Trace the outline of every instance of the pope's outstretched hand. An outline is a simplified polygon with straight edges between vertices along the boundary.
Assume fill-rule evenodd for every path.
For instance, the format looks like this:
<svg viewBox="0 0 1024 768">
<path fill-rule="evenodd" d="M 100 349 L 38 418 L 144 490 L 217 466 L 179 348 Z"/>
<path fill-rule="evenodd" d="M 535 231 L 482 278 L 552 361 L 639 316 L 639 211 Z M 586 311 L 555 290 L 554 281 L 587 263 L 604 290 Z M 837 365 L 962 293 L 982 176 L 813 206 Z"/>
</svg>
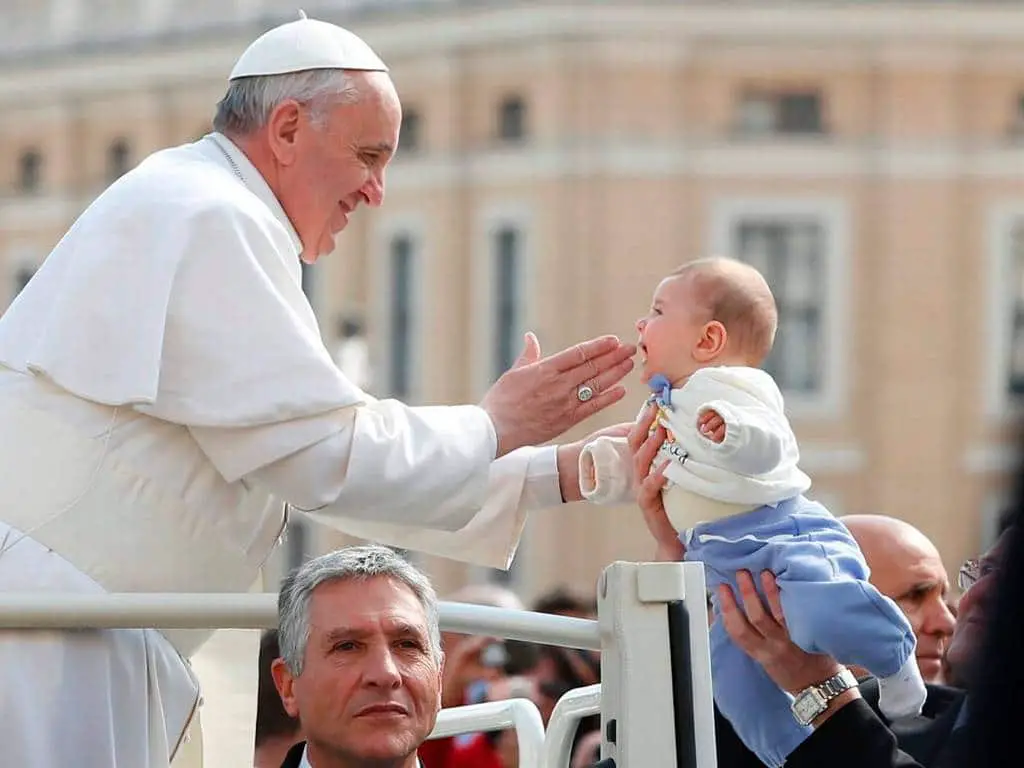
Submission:
<svg viewBox="0 0 1024 768">
<path fill-rule="evenodd" d="M 497 457 L 525 446 L 542 444 L 554 438 L 622 398 L 626 391 L 620 382 L 632 369 L 636 346 L 619 342 L 616 336 L 602 336 L 577 345 L 542 359 L 539 342 L 533 333 L 526 333 L 524 351 L 512 367 L 496 381 L 479 404 L 490 415 L 497 437 Z"/>
</svg>

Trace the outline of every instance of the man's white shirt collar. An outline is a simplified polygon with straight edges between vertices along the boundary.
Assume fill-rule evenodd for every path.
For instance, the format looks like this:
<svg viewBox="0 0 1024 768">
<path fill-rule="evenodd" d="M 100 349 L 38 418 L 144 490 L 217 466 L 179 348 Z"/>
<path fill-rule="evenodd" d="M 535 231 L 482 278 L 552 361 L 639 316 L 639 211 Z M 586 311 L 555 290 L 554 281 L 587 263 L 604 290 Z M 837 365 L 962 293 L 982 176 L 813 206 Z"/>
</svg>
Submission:
<svg viewBox="0 0 1024 768">
<path fill-rule="evenodd" d="M 298 767 L 299 768 L 313 768 L 309 762 L 308 757 L 308 747 L 305 747 L 303 751 L 302 758 Z M 422 768 L 422 763 L 417 759 L 417 768 Z"/>
</svg>

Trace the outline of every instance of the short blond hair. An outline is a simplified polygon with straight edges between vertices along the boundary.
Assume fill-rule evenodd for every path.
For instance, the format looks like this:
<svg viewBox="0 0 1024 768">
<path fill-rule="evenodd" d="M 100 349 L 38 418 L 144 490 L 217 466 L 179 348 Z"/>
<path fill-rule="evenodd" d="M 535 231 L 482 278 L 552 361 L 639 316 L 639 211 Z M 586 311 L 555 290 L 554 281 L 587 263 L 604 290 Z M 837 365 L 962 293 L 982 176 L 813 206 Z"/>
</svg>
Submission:
<svg viewBox="0 0 1024 768">
<path fill-rule="evenodd" d="M 707 257 L 690 261 L 674 271 L 670 276 L 686 278 L 691 281 L 696 301 L 706 309 L 712 320 L 719 322 L 726 328 L 730 346 L 745 357 L 749 365 L 760 366 L 771 352 L 778 324 L 778 314 L 774 297 L 765 279 L 757 269 L 738 260 L 722 257 Z"/>
</svg>

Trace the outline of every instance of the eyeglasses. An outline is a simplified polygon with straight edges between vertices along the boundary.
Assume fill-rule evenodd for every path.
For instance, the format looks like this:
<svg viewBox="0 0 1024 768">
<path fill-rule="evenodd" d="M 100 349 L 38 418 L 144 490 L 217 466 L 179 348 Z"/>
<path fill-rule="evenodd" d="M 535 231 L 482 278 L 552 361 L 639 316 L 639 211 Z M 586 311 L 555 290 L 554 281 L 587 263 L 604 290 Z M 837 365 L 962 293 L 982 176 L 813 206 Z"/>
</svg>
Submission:
<svg viewBox="0 0 1024 768">
<path fill-rule="evenodd" d="M 980 580 L 988 576 L 997 572 L 997 568 L 991 561 L 972 559 L 968 559 L 961 567 L 958 573 L 957 583 L 960 590 L 964 593 Z"/>
</svg>

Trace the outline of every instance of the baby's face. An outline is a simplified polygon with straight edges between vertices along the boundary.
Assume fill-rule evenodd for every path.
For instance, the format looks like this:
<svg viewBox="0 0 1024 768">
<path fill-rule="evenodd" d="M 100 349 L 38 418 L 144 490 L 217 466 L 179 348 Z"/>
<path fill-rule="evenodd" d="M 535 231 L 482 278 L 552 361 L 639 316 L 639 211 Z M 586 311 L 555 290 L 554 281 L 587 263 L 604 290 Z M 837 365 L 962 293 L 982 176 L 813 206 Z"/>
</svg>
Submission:
<svg viewBox="0 0 1024 768">
<path fill-rule="evenodd" d="M 639 335 L 638 345 L 642 362 L 641 379 L 646 384 L 652 376 L 659 373 L 668 377 L 674 385 L 678 385 L 703 365 L 695 360 L 693 354 L 701 338 L 709 318 L 705 317 L 706 311 L 692 299 L 692 281 L 684 277 L 669 277 L 662 281 L 655 291 L 650 309 L 647 315 L 638 319 L 635 325 Z"/>
</svg>

